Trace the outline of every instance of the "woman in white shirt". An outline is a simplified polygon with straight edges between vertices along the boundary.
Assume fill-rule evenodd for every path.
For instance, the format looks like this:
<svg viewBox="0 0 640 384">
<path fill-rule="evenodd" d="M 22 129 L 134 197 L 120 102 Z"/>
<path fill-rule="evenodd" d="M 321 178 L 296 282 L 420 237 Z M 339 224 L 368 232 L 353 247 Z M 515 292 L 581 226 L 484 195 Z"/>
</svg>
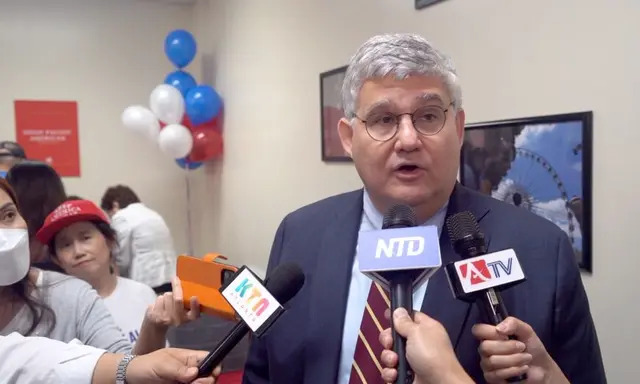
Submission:
<svg viewBox="0 0 640 384">
<path fill-rule="evenodd" d="M 173 292 L 157 297 L 151 288 L 143 284 L 117 275 L 113 251 L 117 246 L 117 235 L 110 225 L 106 214 L 92 202 L 87 200 L 74 200 L 63 203 L 50 214 L 36 236 L 44 244 L 48 244 L 54 262 L 61 266 L 67 274 L 77 277 L 89 283 L 97 292 L 130 342 L 135 343 L 134 351 L 138 354 L 150 352 L 166 346 L 166 334 L 169 326 L 181 324 L 199 317 L 199 304 L 196 298 L 191 298 L 191 311 L 187 312 L 184 308 L 179 280 L 175 278 L 173 282 Z"/>
<path fill-rule="evenodd" d="M 101 207 L 111 218 L 111 223 L 118 236 L 119 247 L 116 254 L 116 261 L 122 275 L 152 287 L 156 293 L 171 291 L 171 278 L 176 274 L 176 255 L 170 230 L 161 215 L 144 205 L 132 189 L 123 185 L 118 185 L 107 189 L 101 200 Z"/>
</svg>

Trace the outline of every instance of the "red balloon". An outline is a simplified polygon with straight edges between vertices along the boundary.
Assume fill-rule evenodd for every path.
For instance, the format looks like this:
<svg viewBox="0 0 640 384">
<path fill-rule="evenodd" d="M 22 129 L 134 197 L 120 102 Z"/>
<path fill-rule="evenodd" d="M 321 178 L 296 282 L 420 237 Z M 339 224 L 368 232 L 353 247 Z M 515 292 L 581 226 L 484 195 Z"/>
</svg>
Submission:
<svg viewBox="0 0 640 384">
<path fill-rule="evenodd" d="M 220 156 L 223 152 L 223 140 L 221 134 L 216 130 L 209 129 L 203 124 L 193 129 L 193 146 L 190 154 L 188 157 L 190 161 L 197 162 L 203 162 Z"/>
</svg>

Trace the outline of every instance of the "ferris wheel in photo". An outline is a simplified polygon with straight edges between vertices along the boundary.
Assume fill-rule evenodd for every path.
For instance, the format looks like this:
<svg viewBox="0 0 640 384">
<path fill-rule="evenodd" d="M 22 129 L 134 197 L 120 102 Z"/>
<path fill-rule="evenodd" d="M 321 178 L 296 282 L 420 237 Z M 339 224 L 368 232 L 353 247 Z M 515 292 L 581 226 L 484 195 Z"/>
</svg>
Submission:
<svg viewBox="0 0 640 384">
<path fill-rule="evenodd" d="M 524 208 L 557 224 L 566 232 L 574 249 L 581 249 L 580 241 L 575 241 L 580 237 L 576 232 L 580 230 L 574 223 L 576 218 L 572 209 L 573 199 L 569 197 L 565 184 L 556 170 L 549 161 L 536 152 L 523 148 L 515 148 L 515 157 L 512 162 L 510 170 L 491 194 L 492 197 L 518 207 Z M 580 149 L 577 147 L 572 150 L 577 154 Z"/>
</svg>

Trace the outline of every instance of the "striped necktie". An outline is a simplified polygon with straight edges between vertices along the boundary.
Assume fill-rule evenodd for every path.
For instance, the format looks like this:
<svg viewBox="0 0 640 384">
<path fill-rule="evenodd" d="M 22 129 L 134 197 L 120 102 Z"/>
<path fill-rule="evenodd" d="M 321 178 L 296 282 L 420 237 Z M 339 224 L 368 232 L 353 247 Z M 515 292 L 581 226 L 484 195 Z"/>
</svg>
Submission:
<svg viewBox="0 0 640 384">
<path fill-rule="evenodd" d="M 362 319 L 355 350 L 349 384 L 384 384 L 381 376 L 382 366 L 379 360 L 383 349 L 379 341 L 379 336 L 383 329 L 390 328 L 390 322 L 384 316 L 384 311 L 390 307 L 390 302 L 387 294 L 378 283 L 372 282 Z"/>
</svg>

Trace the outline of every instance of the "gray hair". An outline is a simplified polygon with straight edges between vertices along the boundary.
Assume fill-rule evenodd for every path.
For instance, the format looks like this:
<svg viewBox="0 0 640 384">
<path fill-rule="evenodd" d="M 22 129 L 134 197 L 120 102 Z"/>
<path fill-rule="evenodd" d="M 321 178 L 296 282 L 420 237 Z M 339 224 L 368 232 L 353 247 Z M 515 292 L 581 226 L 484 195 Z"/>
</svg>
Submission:
<svg viewBox="0 0 640 384">
<path fill-rule="evenodd" d="M 405 79 L 411 75 L 434 76 L 440 77 L 444 83 L 452 99 L 453 106 L 456 110 L 462 106 L 462 93 L 455 67 L 451 59 L 439 51 L 421 36 L 414 34 L 386 34 L 372 37 L 361 46 L 353 56 L 347 69 L 342 88 L 342 102 L 345 114 L 349 118 L 354 118 L 360 89 L 365 81 L 371 78 L 393 75 L 400 80 Z"/>
</svg>

